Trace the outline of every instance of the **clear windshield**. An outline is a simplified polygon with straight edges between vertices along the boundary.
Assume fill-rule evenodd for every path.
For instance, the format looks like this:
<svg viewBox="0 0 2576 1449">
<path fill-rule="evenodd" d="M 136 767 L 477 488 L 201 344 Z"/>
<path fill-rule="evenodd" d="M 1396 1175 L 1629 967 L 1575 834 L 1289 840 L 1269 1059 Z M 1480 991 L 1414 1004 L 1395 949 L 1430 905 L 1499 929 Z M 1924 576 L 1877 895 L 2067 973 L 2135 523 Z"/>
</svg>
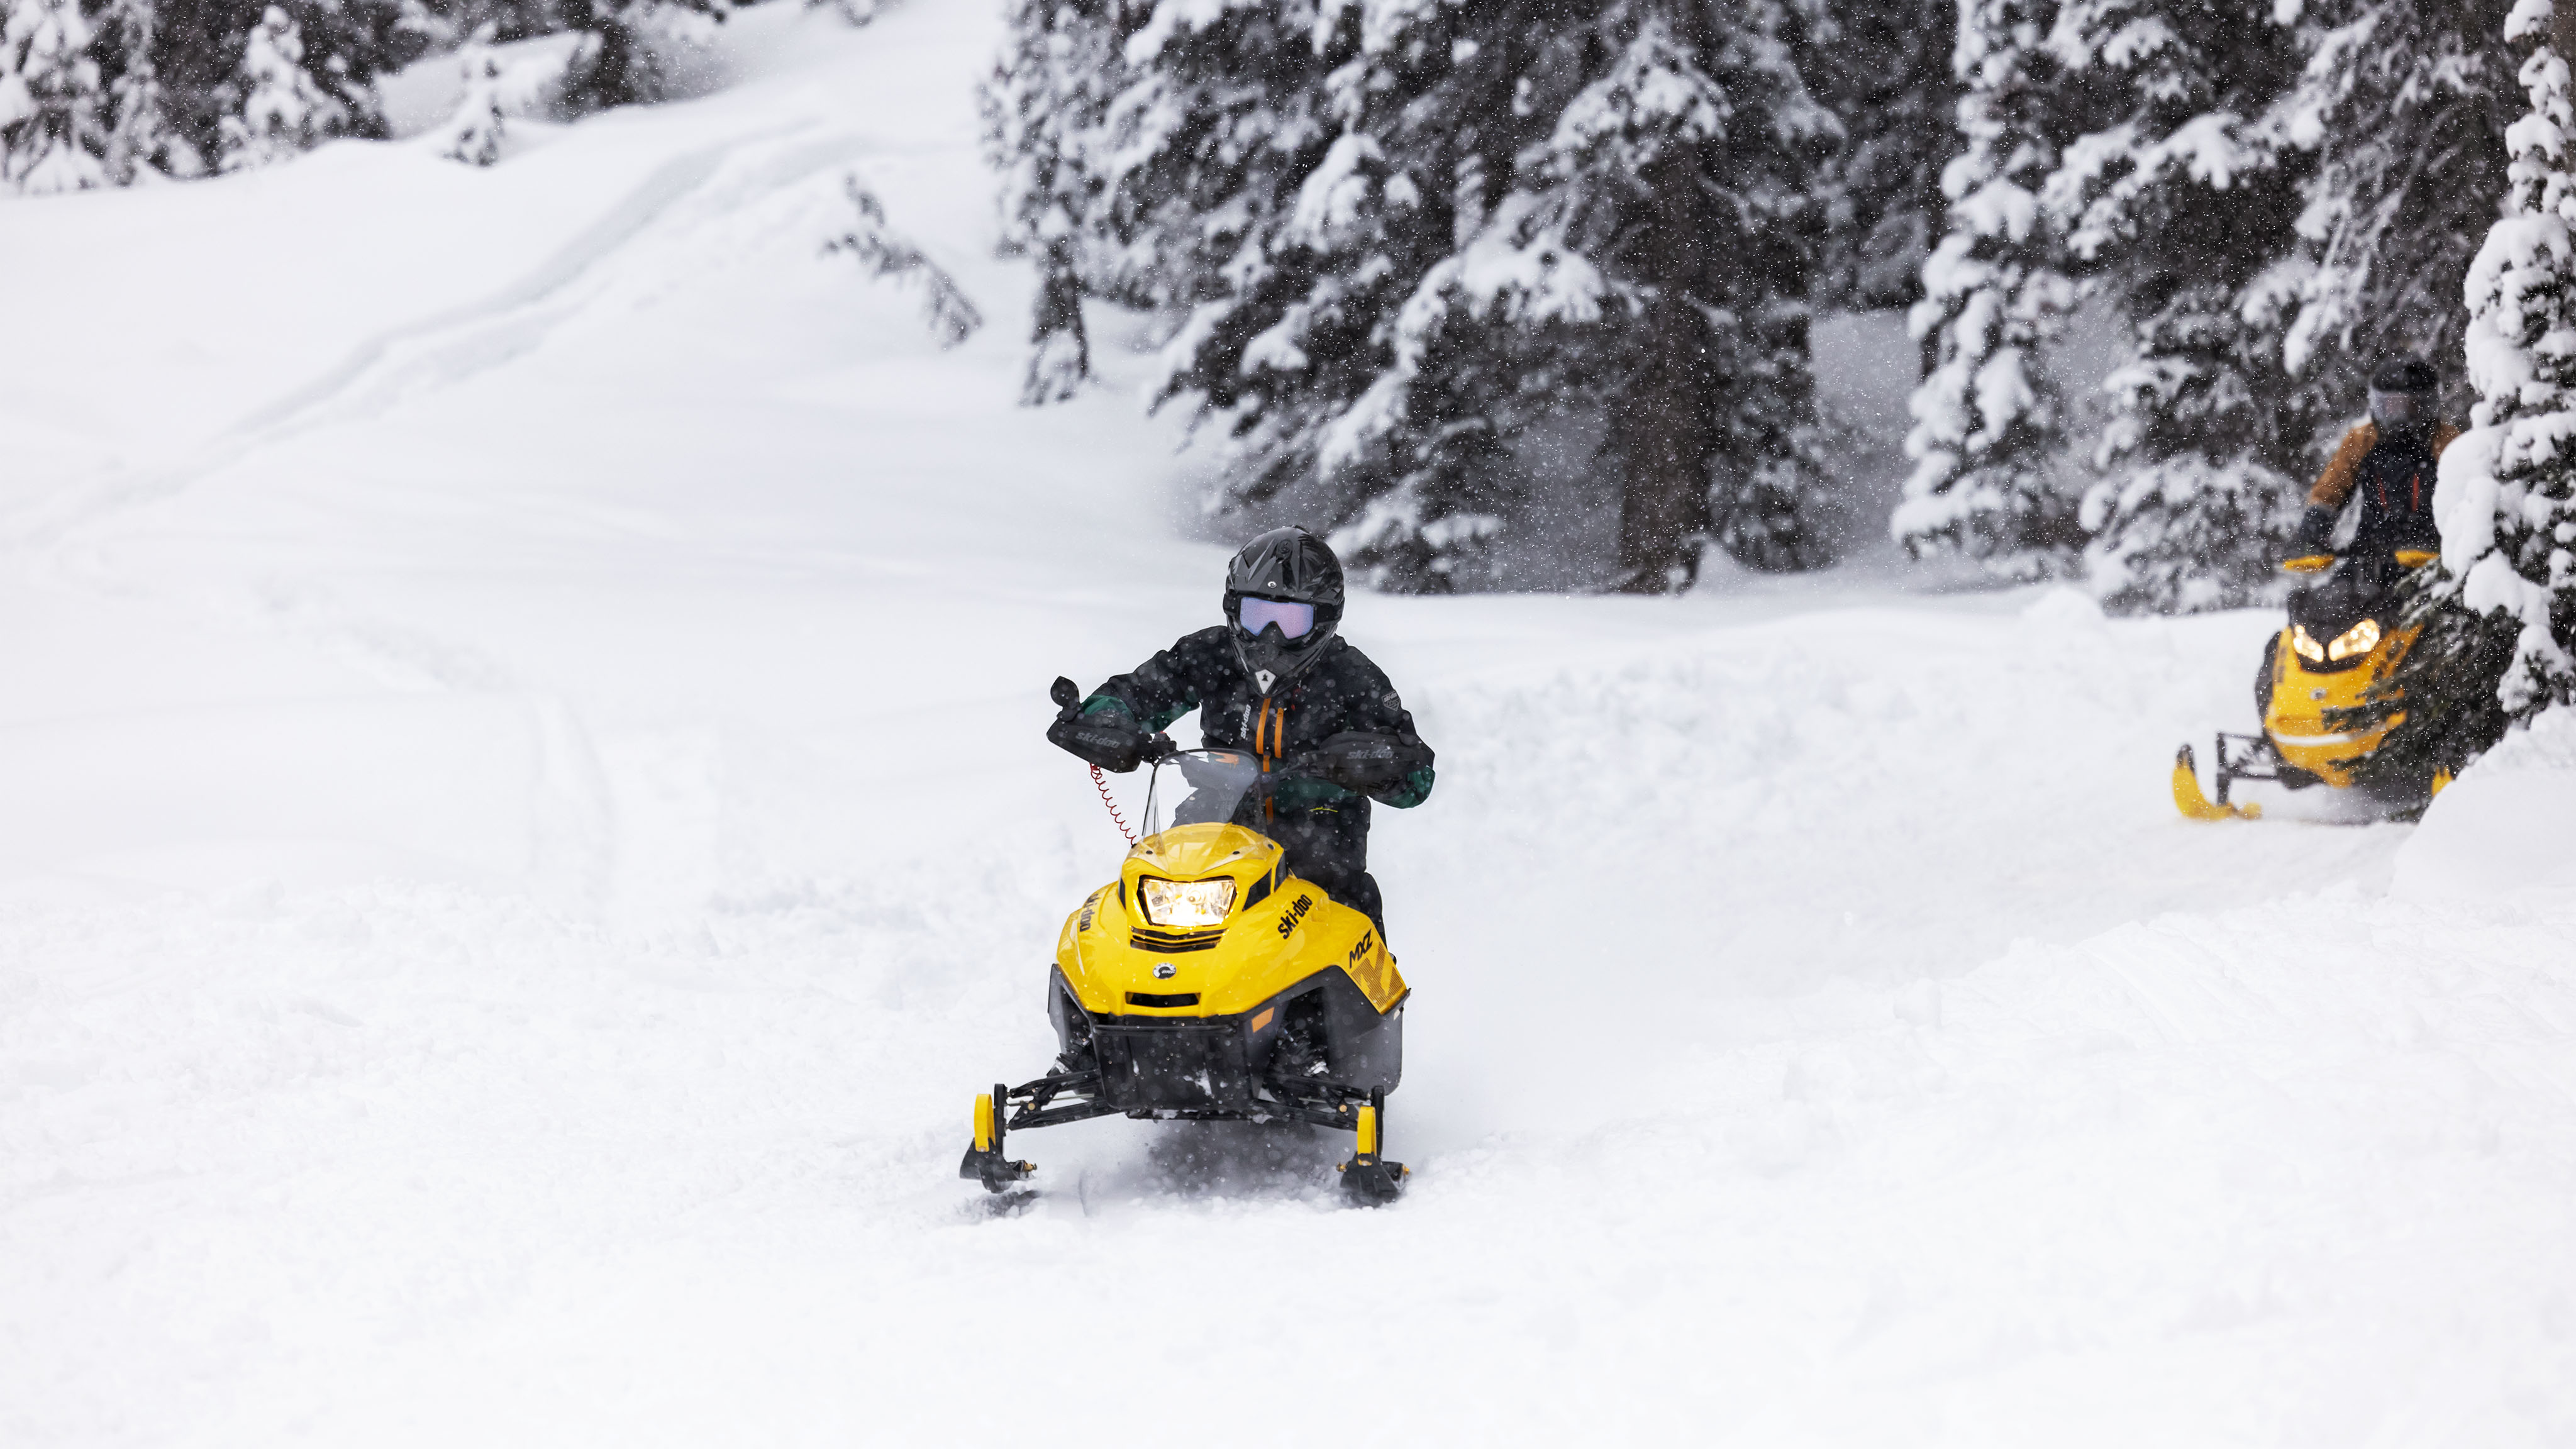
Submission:
<svg viewBox="0 0 2576 1449">
<path fill-rule="evenodd" d="M 1157 763 L 1153 773 L 1142 832 L 1148 836 L 1177 825 L 1234 822 L 1264 776 L 1258 758 L 1247 751 L 1207 749 L 1179 752 Z"/>
</svg>

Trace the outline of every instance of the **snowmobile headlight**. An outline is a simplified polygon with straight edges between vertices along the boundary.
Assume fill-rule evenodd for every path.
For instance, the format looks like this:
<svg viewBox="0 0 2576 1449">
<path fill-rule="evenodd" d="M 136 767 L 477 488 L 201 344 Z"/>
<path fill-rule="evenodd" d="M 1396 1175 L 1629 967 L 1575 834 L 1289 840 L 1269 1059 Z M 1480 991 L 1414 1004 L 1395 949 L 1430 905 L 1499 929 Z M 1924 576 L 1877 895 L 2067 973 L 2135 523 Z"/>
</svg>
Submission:
<svg viewBox="0 0 2576 1449">
<path fill-rule="evenodd" d="M 2338 661 L 2365 654 L 2374 649 L 2381 639 L 2381 628 L 2375 620 L 2365 619 L 2337 638 L 2329 645 L 2326 652 L 2330 659 Z"/>
<path fill-rule="evenodd" d="M 1173 881 L 1144 876 L 1140 881 L 1144 915 L 1154 926 L 1177 929 L 1208 928 L 1222 925 L 1232 910 L 1237 892 L 1236 882 L 1229 877 L 1192 881 Z"/>
<path fill-rule="evenodd" d="M 2326 657 L 2326 651 L 2305 629 L 2303 625 L 2293 624 L 2291 641 L 2294 652 L 2303 658 L 2313 662 L 2323 662 Z"/>
</svg>

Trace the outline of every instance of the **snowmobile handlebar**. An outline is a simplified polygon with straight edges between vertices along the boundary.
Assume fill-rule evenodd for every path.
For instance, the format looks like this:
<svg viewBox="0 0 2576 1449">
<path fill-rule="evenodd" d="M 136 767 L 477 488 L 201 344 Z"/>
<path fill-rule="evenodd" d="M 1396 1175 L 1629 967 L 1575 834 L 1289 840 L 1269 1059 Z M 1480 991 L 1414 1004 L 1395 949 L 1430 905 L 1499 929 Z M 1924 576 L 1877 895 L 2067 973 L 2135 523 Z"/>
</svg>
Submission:
<svg viewBox="0 0 2576 1449">
<path fill-rule="evenodd" d="M 1070 678 L 1058 677 L 1049 693 L 1058 707 L 1058 715 L 1045 734 L 1048 740 L 1090 765 L 1116 773 L 1130 773 L 1142 765 L 1160 762 L 1178 751 L 1177 745 L 1163 732 L 1146 732 L 1123 711 L 1086 718 L 1081 711 L 1083 700 L 1079 687 Z"/>
<path fill-rule="evenodd" d="M 1159 732 L 1149 735 L 1135 728 L 1130 720 L 1057 719 L 1046 731 L 1047 740 L 1089 764 L 1119 774 L 1131 773 L 1142 765 L 1156 764 L 1180 751 L 1168 735 Z"/>
<path fill-rule="evenodd" d="M 1182 752 L 1167 733 L 1147 732 L 1124 710 L 1083 715 L 1081 690 L 1070 678 L 1058 677 L 1050 692 L 1059 712 L 1046 738 L 1089 764 L 1117 773 L 1128 773 L 1141 766 L 1157 764 Z M 1274 760 L 1271 773 L 1286 778 L 1312 778 L 1366 794 L 1399 783 L 1415 768 L 1429 764 L 1428 750 L 1418 741 L 1364 731 L 1345 731 L 1329 737 L 1314 748 Z"/>
<path fill-rule="evenodd" d="M 2280 567 L 2283 571 L 2296 574 L 2318 574 L 2330 569 L 2337 561 L 2380 552 L 2376 549 L 2366 550 L 2347 549 L 2342 551 L 2314 550 L 2293 555 L 2282 560 Z M 2412 570 L 2431 562 L 2440 556 L 2431 550 L 2401 548 L 2389 551 L 2400 568 Z"/>
</svg>

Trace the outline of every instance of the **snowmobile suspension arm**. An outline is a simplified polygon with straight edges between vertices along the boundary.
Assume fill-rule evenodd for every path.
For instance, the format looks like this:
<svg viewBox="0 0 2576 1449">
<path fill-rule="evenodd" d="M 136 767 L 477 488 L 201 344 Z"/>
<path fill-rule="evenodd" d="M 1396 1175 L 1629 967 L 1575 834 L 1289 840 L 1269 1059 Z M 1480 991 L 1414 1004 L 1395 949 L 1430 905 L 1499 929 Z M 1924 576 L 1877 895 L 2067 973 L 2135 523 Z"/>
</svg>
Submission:
<svg viewBox="0 0 2576 1449">
<path fill-rule="evenodd" d="M 2232 783 L 2237 780 L 2277 782 L 2279 757 L 2268 735 L 2244 735 L 2221 732 L 2216 735 L 2216 762 L 2217 804 L 2228 805 Z"/>
<path fill-rule="evenodd" d="M 1072 1122 L 1115 1113 L 1117 1109 L 1097 1099 L 1101 1076 L 1096 1068 L 1088 1071 L 1055 1073 L 1007 1091 L 1007 1103 L 1017 1105 L 1007 1120 L 1011 1130 Z M 1056 1097 L 1069 1094 L 1074 1098 L 1062 1105 L 1050 1106 Z"/>
<path fill-rule="evenodd" d="M 1005 1128 L 1012 1131 L 1063 1124 L 1116 1114 L 1123 1110 L 1100 1099 L 1100 1072 L 1096 1069 L 1055 1073 L 1008 1090 L 997 1109 L 1006 1111 Z M 1270 1084 L 1275 1100 L 1259 1104 L 1258 1110 L 1265 1116 L 1346 1131 L 1353 1129 L 1366 1096 L 1355 1093 L 1347 1101 L 1291 1095 Z"/>
</svg>

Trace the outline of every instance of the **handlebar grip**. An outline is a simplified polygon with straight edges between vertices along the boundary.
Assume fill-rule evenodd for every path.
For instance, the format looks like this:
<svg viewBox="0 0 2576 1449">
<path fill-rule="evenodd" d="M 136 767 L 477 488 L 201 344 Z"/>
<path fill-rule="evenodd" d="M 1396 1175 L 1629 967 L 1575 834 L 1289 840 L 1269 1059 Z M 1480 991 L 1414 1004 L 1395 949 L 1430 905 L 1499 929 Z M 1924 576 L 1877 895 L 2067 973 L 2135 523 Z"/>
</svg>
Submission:
<svg viewBox="0 0 2576 1449">
<path fill-rule="evenodd" d="M 1092 765 L 1120 774 L 1132 772 L 1148 755 L 1154 743 L 1132 729 L 1106 722 L 1086 723 L 1078 719 L 1059 719 L 1047 729 L 1046 738 L 1052 743 Z"/>
</svg>

